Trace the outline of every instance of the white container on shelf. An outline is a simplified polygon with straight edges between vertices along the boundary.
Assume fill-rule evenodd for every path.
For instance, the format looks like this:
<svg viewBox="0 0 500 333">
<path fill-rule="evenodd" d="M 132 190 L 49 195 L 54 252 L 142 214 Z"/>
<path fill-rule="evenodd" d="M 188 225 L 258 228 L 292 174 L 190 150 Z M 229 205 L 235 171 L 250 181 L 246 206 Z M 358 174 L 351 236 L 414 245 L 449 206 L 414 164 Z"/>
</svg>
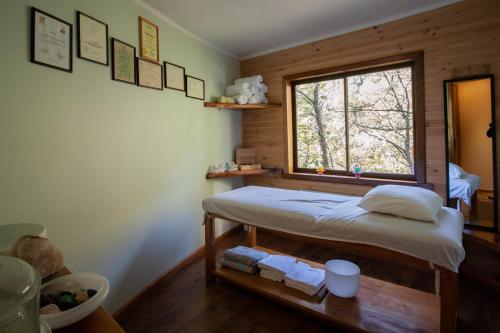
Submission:
<svg viewBox="0 0 500 333">
<path fill-rule="evenodd" d="M 349 261 L 336 259 L 326 262 L 325 267 L 325 276 L 327 289 L 333 294 L 339 297 L 346 298 L 352 297 L 356 295 L 359 289 L 360 281 L 360 268 L 355 264 Z"/>
<path fill-rule="evenodd" d="M 40 224 L 32 223 L 19 223 L 15 224 L 0 225 L 0 255 L 8 255 L 12 246 L 19 237 L 26 235 L 40 236 L 41 237 L 47 238 L 47 230 L 45 226 Z"/>
</svg>

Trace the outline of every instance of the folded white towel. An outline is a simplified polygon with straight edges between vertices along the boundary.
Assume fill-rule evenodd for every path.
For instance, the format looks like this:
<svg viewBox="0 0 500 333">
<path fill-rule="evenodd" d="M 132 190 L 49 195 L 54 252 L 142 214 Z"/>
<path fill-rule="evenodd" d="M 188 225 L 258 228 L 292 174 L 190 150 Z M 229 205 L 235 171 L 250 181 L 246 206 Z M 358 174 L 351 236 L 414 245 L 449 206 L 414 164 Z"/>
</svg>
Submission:
<svg viewBox="0 0 500 333">
<path fill-rule="evenodd" d="M 260 276 L 264 278 L 269 279 L 276 282 L 280 282 L 283 281 L 284 277 L 284 274 L 281 273 L 276 271 L 265 269 L 261 269 L 260 272 Z"/>
<path fill-rule="evenodd" d="M 322 288 L 325 283 L 325 271 L 322 269 L 314 268 L 307 264 L 300 262 L 298 262 L 292 266 L 284 277 L 285 283 L 288 286 L 300 290 L 309 295 L 314 295 Z"/>
<path fill-rule="evenodd" d="M 246 83 L 257 85 L 264 81 L 262 75 L 256 75 L 250 77 L 240 78 L 235 80 L 235 84 Z"/>
<path fill-rule="evenodd" d="M 252 94 L 250 88 L 250 84 L 245 82 L 241 83 L 227 86 L 226 89 L 226 96 L 232 96 L 242 94 L 251 96 L 250 95 Z"/>
<path fill-rule="evenodd" d="M 291 268 L 296 262 L 296 258 L 288 256 L 280 255 L 271 255 L 259 261 L 257 265 L 262 269 L 265 269 L 278 272 L 286 275 Z"/>
<path fill-rule="evenodd" d="M 320 291 L 324 284 L 319 287 L 320 288 L 315 288 L 301 284 L 293 282 L 287 282 L 287 280 L 285 280 L 285 285 L 289 287 L 300 291 L 306 294 L 311 296 L 315 295 Z"/>
</svg>

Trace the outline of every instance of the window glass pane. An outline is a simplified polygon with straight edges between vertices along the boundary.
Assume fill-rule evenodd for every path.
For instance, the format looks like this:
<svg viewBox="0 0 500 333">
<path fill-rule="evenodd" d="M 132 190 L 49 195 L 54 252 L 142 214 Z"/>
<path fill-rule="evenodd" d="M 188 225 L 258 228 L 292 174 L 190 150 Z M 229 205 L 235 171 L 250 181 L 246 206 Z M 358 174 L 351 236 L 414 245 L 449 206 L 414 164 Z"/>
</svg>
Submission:
<svg viewBox="0 0 500 333">
<path fill-rule="evenodd" d="M 363 172 L 390 173 L 399 174 L 414 174 L 413 112 L 412 99 L 412 75 L 410 66 L 398 69 L 376 72 L 348 77 L 348 97 L 349 147 L 350 170 L 358 163 Z"/>
<path fill-rule="evenodd" d="M 343 79 L 332 80 L 295 85 L 297 156 L 298 168 L 305 168 L 314 169 L 319 166 L 323 166 L 327 169 L 340 170 L 346 170 L 345 114 L 344 109 L 344 92 Z"/>
</svg>

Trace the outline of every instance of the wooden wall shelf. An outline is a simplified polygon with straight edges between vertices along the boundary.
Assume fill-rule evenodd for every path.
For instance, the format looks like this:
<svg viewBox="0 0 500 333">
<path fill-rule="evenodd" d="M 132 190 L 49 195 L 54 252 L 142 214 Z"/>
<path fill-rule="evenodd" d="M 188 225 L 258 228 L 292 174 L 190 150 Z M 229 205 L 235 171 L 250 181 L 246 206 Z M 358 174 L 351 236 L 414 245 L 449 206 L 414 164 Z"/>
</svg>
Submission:
<svg viewBox="0 0 500 333">
<path fill-rule="evenodd" d="M 206 179 L 222 178 L 229 177 L 246 176 L 259 175 L 271 173 L 271 169 L 260 169 L 258 170 L 237 171 L 222 172 L 218 173 L 207 173 L 206 175 Z"/>
<path fill-rule="evenodd" d="M 203 102 L 205 107 L 209 107 L 223 109 L 247 110 L 271 109 L 281 107 L 281 103 L 275 104 L 247 104 L 227 103 L 207 102 Z"/>
</svg>

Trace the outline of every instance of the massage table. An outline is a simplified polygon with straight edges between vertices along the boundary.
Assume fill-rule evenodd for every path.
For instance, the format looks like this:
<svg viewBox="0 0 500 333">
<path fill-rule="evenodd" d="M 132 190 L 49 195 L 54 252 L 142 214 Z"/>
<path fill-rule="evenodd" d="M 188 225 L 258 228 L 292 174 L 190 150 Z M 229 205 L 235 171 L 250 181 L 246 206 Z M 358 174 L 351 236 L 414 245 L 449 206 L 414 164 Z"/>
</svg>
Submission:
<svg viewBox="0 0 500 333">
<path fill-rule="evenodd" d="M 449 194 L 451 206 L 462 212 L 465 220 L 475 220 L 476 208 L 476 192 L 479 186 L 480 182 L 480 177 L 474 174 L 464 172 L 463 176 L 460 178 L 449 178 Z"/>
<path fill-rule="evenodd" d="M 480 177 L 476 175 L 468 173 L 466 173 L 460 178 L 449 178 L 449 185 L 450 199 L 462 199 L 470 208 L 473 204 L 472 199 L 479 186 L 480 182 Z"/>
<path fill-rule="evenodd" d="M 372 281 L 364 277 L 374 293 L 371 298 L 383 297 L 371 286 L 376 285 L 387 294 L 398 291 L 396 298 L 403 294 L 412 296 L 396 307 L 411 307 L 415 316 L 422 315 L 421 322 L 425 324 L 426 316 L 430 322 L 432 317 L 437 316 L 437 327 L 428 326 L 424 329 L 413 326 L 400 327 L 394 330 L 454 332 L 456 327 L 458 275 L 458 269 L 465 256 L 462 244 L 463 217 L 457 210 L 444 207 L 439 212 L 437 225 L 430 222 L 417 221 L 394 216 L 369 212 L 357 206 L 360 197 L 305 191 L 290 190 L 253 186 L 248 186 L 218 194 L 203 200 L 202 204 L 205 215 L 206 278 L 208 283 L 213 283 L 216 277 L 223 278 L 269 297 L 282 303 L 333 322 L 349 329 L 365 331 L 378 331 L 373 320 L 368 324 L 360 319 L 360 323 L 344 322 L 333 309 L 340 304 L 348 304 L 343 300 L 333 300 L 334 296 L 330 296 L 321 306 L 316 306 L 296 297 L 292 299 L 281 289 L 278 293 L 272 285 L 265 289 L 262 281 L 248 282 L 250 278 L 243 275 L 236 275 L 218 267 L 216 263 L 216 253 L 214 231 L 214 223 L 216 218 L 249 226 L 249 246 L 256 246 L 256 229 L 260 228 L 288 234 L 292 237 L 316 242 L 316 244 L 338 246 L 354 253 L 369 253 L 370 256 L 405 264 L 423 270 L 434 270 L 436 278 L 436 314 L 429 312 L 434 300 L 427 295 L 410 293 L 418 293 L 409 288 L 387 284 L 382 286 L 380 280 Z M 357 307 L 367 302 L 367 308 L 374 308 L 367 294 L 359 296 Z M 413 305 L 409 306 L 411 299 L 419 300 L 420 307 Z M 391 325 L 401 325 L 397 320 L 389 319 Z M 402 322 L 412 320 L 407 317 Z M 387 331 L 387 326 L 379 331 Z M 393 298 L 386 302 L 394 302 Z"/>
</svg>

